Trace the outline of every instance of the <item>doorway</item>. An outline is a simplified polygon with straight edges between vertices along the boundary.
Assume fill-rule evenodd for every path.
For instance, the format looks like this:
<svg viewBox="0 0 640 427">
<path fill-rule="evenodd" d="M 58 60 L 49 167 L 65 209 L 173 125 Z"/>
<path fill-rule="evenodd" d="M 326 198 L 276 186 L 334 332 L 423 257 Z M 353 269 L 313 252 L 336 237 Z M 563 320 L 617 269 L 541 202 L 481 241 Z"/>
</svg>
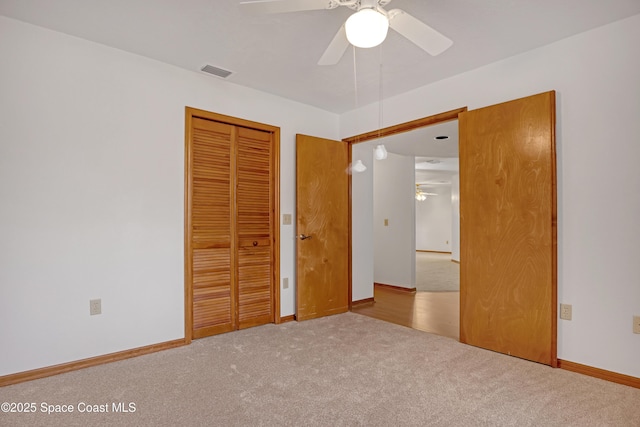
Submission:
<svg viewBox="0 0 640 427">
<path fill-rule="evenodd" d="M 455 193 L 457 199 L 458 129 L 457 115 L 453 115 L 445 120 L 397 134 L 353 145 L 353 161 L 362 160 L 370 169 L 361 174 L 353 174 L 352 178 L 356 185 L 363 179 L 373 180 L 373 188 L 368 200 L 354 188 L 353 195 L 355 215 L 363 204 L 372 206 L 373 216 L 371 224 L 363 225 L 360 217 L 353 225 L 355 238 L 373 228 L 374 242 L 369 255 L 374 261 L 370 282 L 374 282 L 374 295 L 366 295 L 357 287 L 364 283 L 354 277 L 354 298 L 356 305 L 353 311 L 429 332 L 457 339 L 459 335 L 459 264 L 452 262 L 453 250 L 459 262 L 459 219 L 455 221 L 452 204 L 452 184 L 457 184 Z M 378 144 L 384 144 L 389 155 L 386 160 L 375 160 L 371 154 Z M 362 263 L 360 252 L 367 250 L 354 241 L 354 263 Z M 375 299 L 375 306 L 359 306 L 356 299 L 371 296 Z M 432 215 L 421 222 L 431 224 L 431 229 L 420 229 L 420 212 Z M 425 200 L 416 200 L 417 183 L 425 196 Z M 432 263 L 422 262 L 425 257 L 448 258 Z M 450 137 L 443 141 L 442 135 Z M 452 230 L 454 222 L 458 229 Z M 362 266 L 356 264 L 354 271 Z M 445 222 L 434 225 L 434 221 Z"/>
<path fill-rule="evenodd" d="M 460 166 L 461 207 L 461 246 L 460 341 L 465 343 L 553 366 L 557 366 L 556 343 L 557 256 L 556 248 L 555 103 L 555 92 L 551 91 L 466 112 L 460 111 Z M 352 142 L 371 141 L 392 128 L 350 138 Z M 354 296 L 360 283 L 354 278 Z"/>
</svg>

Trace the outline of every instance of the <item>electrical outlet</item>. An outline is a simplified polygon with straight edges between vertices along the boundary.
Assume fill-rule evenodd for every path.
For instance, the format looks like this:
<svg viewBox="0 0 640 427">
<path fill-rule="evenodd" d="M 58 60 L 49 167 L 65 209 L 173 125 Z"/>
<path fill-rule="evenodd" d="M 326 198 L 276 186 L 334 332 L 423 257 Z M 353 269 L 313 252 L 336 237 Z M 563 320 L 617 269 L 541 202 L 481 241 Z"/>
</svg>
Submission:
<svg viewBox="0 0 640 427">
<path fill-rule="evenodd" d="M 101 314 L 101 299 L 92 299 L 94 300 L 90 300 L 90 315 L 97 315 Z"/>
<path fill-rule="evenodd" d="M 572 305 L 568 304 L 560 304 L 560 318 L 564 320 L 572 320 Z"/>
<path fill-rule="evenodd" d="M 388 226 L 389 225 L 389 221 L 388 219 L 384 219 L 384 226 Z"/>
<path fill-rule="evenodd" d="M 633 333 L 636 334 L 640 334 L 640 316 L 633 316 Z"/>
<path fill-rule="evenodd" d="M 282 285 L 283 289 L 288 289 L 289 285 L 288 280 L 288 278 L 283 278 L 282 281 Z"/>
</svg>

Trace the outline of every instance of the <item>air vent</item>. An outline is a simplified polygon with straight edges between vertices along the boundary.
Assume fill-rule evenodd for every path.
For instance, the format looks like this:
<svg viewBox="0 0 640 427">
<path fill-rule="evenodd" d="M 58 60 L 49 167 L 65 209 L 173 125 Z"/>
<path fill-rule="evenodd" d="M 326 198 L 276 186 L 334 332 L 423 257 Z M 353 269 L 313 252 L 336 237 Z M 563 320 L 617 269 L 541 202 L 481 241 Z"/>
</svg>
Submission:
<svg viewBox="0 0 640 427">
<path fill-rule="evenodd" d="M 214 75 L 218 77 L 225 78 L 226 78 L 233 73 L 232 72 L 221 68 L 210 65 L 207 64 L 201 68 L 201 72 L 202 71 L 206 73 Z"/>
</svg>

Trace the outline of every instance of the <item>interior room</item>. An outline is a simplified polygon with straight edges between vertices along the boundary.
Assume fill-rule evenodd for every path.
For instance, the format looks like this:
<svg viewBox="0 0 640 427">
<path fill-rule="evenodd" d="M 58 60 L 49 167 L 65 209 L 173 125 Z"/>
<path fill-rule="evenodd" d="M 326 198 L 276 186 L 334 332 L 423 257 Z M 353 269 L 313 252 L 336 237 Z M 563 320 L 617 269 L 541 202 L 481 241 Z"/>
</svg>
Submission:
<svg viewBox="0 0 640 427">
<path fill-rule="evenodd" d="M 36 402 L 34 413 L 0 413 L 11 424 L 39 425 L 187 423 L 348 425 L 636 425 L 640 415 L 640 295 L 639 276 L 640 159 L 640 49 L 640 4 L 637 0 L 492 2 L 296 0 L 250 2 L 235 0 L 142 1 L 0 0 L 0 343 L 0 402 Z M 452 175 L 451 200 L 460 204 L 460 216 L 451 215 L 451 238 L 437 238 L 460 269 L 459 339 L 398 326 L 355 313 L 358 304 L 375 305 L 374 282 L 408 289 L 416 287 L 415 254 L 423 243 L 416 234 L 416 158 L 453 159 L 452 153 L 396 154 L 389 140 L 387 160 L 375 160 L 375 139 L 427 130 L 432 125 L 459 129 L 459 176 Z M 516 313 L 509 322 L 490 322 L 515 306 L 494 306 L 503 297 L 526 305 L 526 294 L 504 292 L 482 301 L 474 292 L 478 270 L 495 283 L 524 283 L 544 273 L 544 314 Z M 204 276 L 227 278 L 230 323 L 223 333 L 198 340 L 197 317 L 220 312 L 199 287 Z M 499 350 L 473 344 L 542 320 L 547 350 L 536 363 L 498 342 Z M 348 38 L 345 21 L 363 9 L 379 11 L 389 25 L 387 36 L 376 48 L 356 48 Z M 501 259 L 475 245 L 491 247 L 490 231 L 516 232 L 495 215 L 470 214 L 478 207 L 508 212 L 516 198 L 529 210 L 509 217 L 525 224 L 544 209 L 544 220 L 523 228 L 523 239 L 501 241 Z M 242 277 L 256 278 L 263 270 L 241 257 L 260 252 L 270 265 L 266 284 L 268 305 L 263 324 L 243 323 L 243 307 L 252 305 L 253 285 L 242 288 Z M 204 243 L 196 240 L 198 227 L 218 226 L 217 220 L 198 222 L 195 214 L 214 205 L 228 209 L 233 236 Z M 521 180 L 512 178 L 518 154 L 486 155 L 475 142 L 519 143 L 500 127 L 509 122 L 523 127 Z M 212 121 L 236 140 L 224 154 L 206 147 L 199 153 L 232 171 L 221 179 L 215 166 L 201 176 L 196 149 L 218 137 Z M 327 189 L 317 183 L 335 176 L 341 180 L 340 203 L 307 202 Z M 327 214 L 336 205 L 341 211 L 316 232 L 307 230 L 303 207 Z M 228 253 L 225 271 L 195 275 L 201 259 L 214 259 L 223 247 Z M 328 296 L 316 306 L 303 299 L 315 277 L 317 297 L 330 287 L 340 288 L 340 302 Z M 269 190 L 251 187 L 260 178 L 249 152 L 264 160 Z M 267 218 L 268 238 L 241 228 L 258 217 Z M 201 204 L 198 182 L 227 185 Z M 385 186 L 396 201 L 377 207 L 374 193 Z M 339 245 L 302 264 L 304 250 Z M 522 267 L 516 278 L 501 275 L 503 261 Z M 49 405 L 71 405 L 75 412 L 48 416 Z M 246 215 L 242 202 L 265 206 L 266 214 Z M 393 167 L 393 177 L 376 182 L 375 168 Z M 536 203 L 540 188 L 525 183 L 537 179 L 543 182 L 545 203 Z M 486 194 L 504 189 L 510 195 L 499 204 Z M 323 270 L 339 263 L 344 274 L 336 279 Z M 319 140 L 336 151 L 305 154 L 303 148 L 324 149 Z M 268 154 L 258 146 L 257 129 L 265 138 Z M 547 120 L 543 126 L 528 120 L 535 113 Z M 339 173 L 312 169 L 316 164 L 334 167 Z M 114 413 L 132 404 L 132 417 Z M 325 232 L 342 236 L 340 242 L 322 238 Z M 305 171 L 315 187 L 301 187 Z M 390 203 L 408 208 L 385 212 Z M 546 155 L 535 150 L 552 141 Z M 357 160 L 367 169 L 355 171 Z"/>
</svg>

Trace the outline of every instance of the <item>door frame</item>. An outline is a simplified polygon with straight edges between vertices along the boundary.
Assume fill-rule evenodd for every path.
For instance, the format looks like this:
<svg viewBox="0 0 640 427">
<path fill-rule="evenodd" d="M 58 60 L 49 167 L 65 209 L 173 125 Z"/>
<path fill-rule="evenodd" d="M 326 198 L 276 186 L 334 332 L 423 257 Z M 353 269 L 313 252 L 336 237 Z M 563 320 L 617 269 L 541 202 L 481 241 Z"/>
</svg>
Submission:
<svg viewBox="0 0 640 427">
<path fill-rule="evenodd" d="M 458 119 L 458 115 L 468 110 L 467 105 L 460 108 L 425 117 L 372 131 L 341 139 L 348 144 L 348 161 L 350 165 L 352 161 L 352 153 L 353 145 L 384 137 L 390 136 L 441 123 L 447 122 Z M 349 174 L 348 183 L 349 198 L 348 203 L 349 228 L 348 237 L 349 241 L 348 248 L 348 288 L 349 310 L 352 310 L 352 178 Z"/>
<path fill-rule="evenodd" d="M 191 240 L 192 214 L 191 210 L 193 190 L 191 181 L 193 161 L 192 156 L 191 137 L 192 121 L 195 117 L 226 124 L 268 132 L 272 135 L 272 163 L 274 199 L 272 233 L 272 255 L 273 270 L 271 295 L 274 314 L 274 323 L 278 324 L 282 321 L 280 313 L 280 181 L 280 128 L 275 126 L 220 114 L 186 106 L 185 111 L 185 152 L 184 183 L 185 187 L 184 200 L 184 280 L 185 319 L 184 323 L 185 331 L 185 343 L 190 344 L 193 338 L 193 279 L 191 267 L 193 263 Z"/>
</svg>

